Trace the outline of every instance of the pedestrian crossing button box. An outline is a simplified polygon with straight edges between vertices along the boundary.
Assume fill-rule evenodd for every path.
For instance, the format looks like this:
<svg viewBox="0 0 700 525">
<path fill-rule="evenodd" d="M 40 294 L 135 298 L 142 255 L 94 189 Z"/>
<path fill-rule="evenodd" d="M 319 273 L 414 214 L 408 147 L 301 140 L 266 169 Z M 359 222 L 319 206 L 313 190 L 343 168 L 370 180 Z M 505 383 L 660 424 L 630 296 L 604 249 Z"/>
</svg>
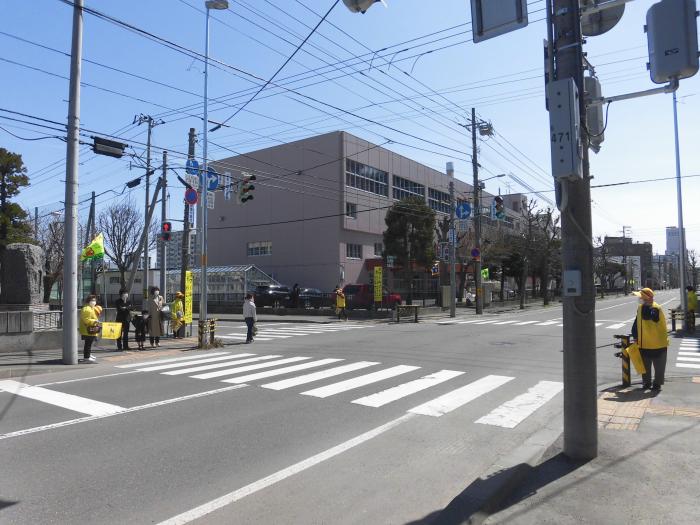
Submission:
<svg viewBox="0 0 700 525">
<path fill-rule="evenodd" d="M 578 270 L 568 270 L 563 272 L 563 278 L 562 283 L 563 287 L 562 294 L 565 297 L 576 297 L 581 296 L 581 272 Z"/>
</svg>

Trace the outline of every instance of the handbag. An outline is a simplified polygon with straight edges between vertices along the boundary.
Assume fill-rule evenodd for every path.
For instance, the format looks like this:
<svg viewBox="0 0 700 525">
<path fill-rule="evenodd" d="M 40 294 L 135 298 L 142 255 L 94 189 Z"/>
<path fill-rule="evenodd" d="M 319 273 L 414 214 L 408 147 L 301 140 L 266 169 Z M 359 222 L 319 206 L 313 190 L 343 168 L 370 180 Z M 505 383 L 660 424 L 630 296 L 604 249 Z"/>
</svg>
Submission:
<svg viewBox="0 0 700 525">
<path fill-rule="evenodd" d="M 100 326 L 98 324 L 94 324 L 96 325 L 88 326 L 87 329 L 88 334 L 93 335 L 94 335 L 98 334 L 100 330 Z"/>
<path fill-rule="evenodd" d="M 256 323 L 255 325 L 254 323 L 252 332 L 255 337 L 258 333 L 258 328 Z"/>
</svg>

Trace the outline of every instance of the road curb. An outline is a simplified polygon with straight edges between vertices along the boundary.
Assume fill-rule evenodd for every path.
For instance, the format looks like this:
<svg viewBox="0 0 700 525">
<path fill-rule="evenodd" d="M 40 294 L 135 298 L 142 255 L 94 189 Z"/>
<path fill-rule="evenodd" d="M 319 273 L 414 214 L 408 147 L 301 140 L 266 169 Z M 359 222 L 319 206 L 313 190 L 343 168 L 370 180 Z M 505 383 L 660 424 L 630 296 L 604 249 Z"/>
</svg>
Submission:
<svg viewBox="0 0 700 525">
<path fill-rule="evenodd" d="M 439 514 L 431 525 L 480 525 L 498 509 L 499 505 L 509 498 L 534 467 L 538 464 L 547 452 L 563 433 L 562 420 L 563 411 L 558 411 L 556 416 L 551 418 L 545 427 L 532 434 L 525 442 L 507 455 L 493 463 L 485 470 L 483 475 L 478 478 L 448 504 Z"/>
</svg>

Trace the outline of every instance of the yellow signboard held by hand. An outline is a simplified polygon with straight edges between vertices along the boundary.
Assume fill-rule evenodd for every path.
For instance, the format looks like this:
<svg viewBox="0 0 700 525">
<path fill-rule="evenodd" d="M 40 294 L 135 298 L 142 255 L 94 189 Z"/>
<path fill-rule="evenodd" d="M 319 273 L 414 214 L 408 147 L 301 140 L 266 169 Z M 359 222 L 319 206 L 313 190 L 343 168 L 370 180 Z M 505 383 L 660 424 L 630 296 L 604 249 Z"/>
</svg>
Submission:
<svg viewBox="0 0 700 525">
<path fill-rule="evenodd" d="M 122 322 L 102 322 L 101 339 L 107 339 L 116 340 L 120 338 L 122 333 Z"/>
</svg>

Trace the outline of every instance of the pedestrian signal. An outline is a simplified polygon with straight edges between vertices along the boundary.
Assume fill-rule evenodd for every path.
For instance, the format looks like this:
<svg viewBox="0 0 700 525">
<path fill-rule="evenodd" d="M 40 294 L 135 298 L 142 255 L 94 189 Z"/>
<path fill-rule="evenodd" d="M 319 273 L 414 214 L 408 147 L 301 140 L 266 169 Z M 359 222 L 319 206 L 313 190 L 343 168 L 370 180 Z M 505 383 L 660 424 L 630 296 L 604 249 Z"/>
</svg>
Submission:
<svg viewBox="0 0 700 525">
<path fill-rule="evenodd" d="M 161 239 L 164 241 L 171 241 L 172 226 L 171 222 L 164 222 L 162 223 L 161 232 Z"/>
<path fill-rule="evenodd" d="M 495 218 L 501 220 L 505 218 L 505 212 L 504 201 L 501 196 L 494 197 L 494 202 Z"/>
</svg>

